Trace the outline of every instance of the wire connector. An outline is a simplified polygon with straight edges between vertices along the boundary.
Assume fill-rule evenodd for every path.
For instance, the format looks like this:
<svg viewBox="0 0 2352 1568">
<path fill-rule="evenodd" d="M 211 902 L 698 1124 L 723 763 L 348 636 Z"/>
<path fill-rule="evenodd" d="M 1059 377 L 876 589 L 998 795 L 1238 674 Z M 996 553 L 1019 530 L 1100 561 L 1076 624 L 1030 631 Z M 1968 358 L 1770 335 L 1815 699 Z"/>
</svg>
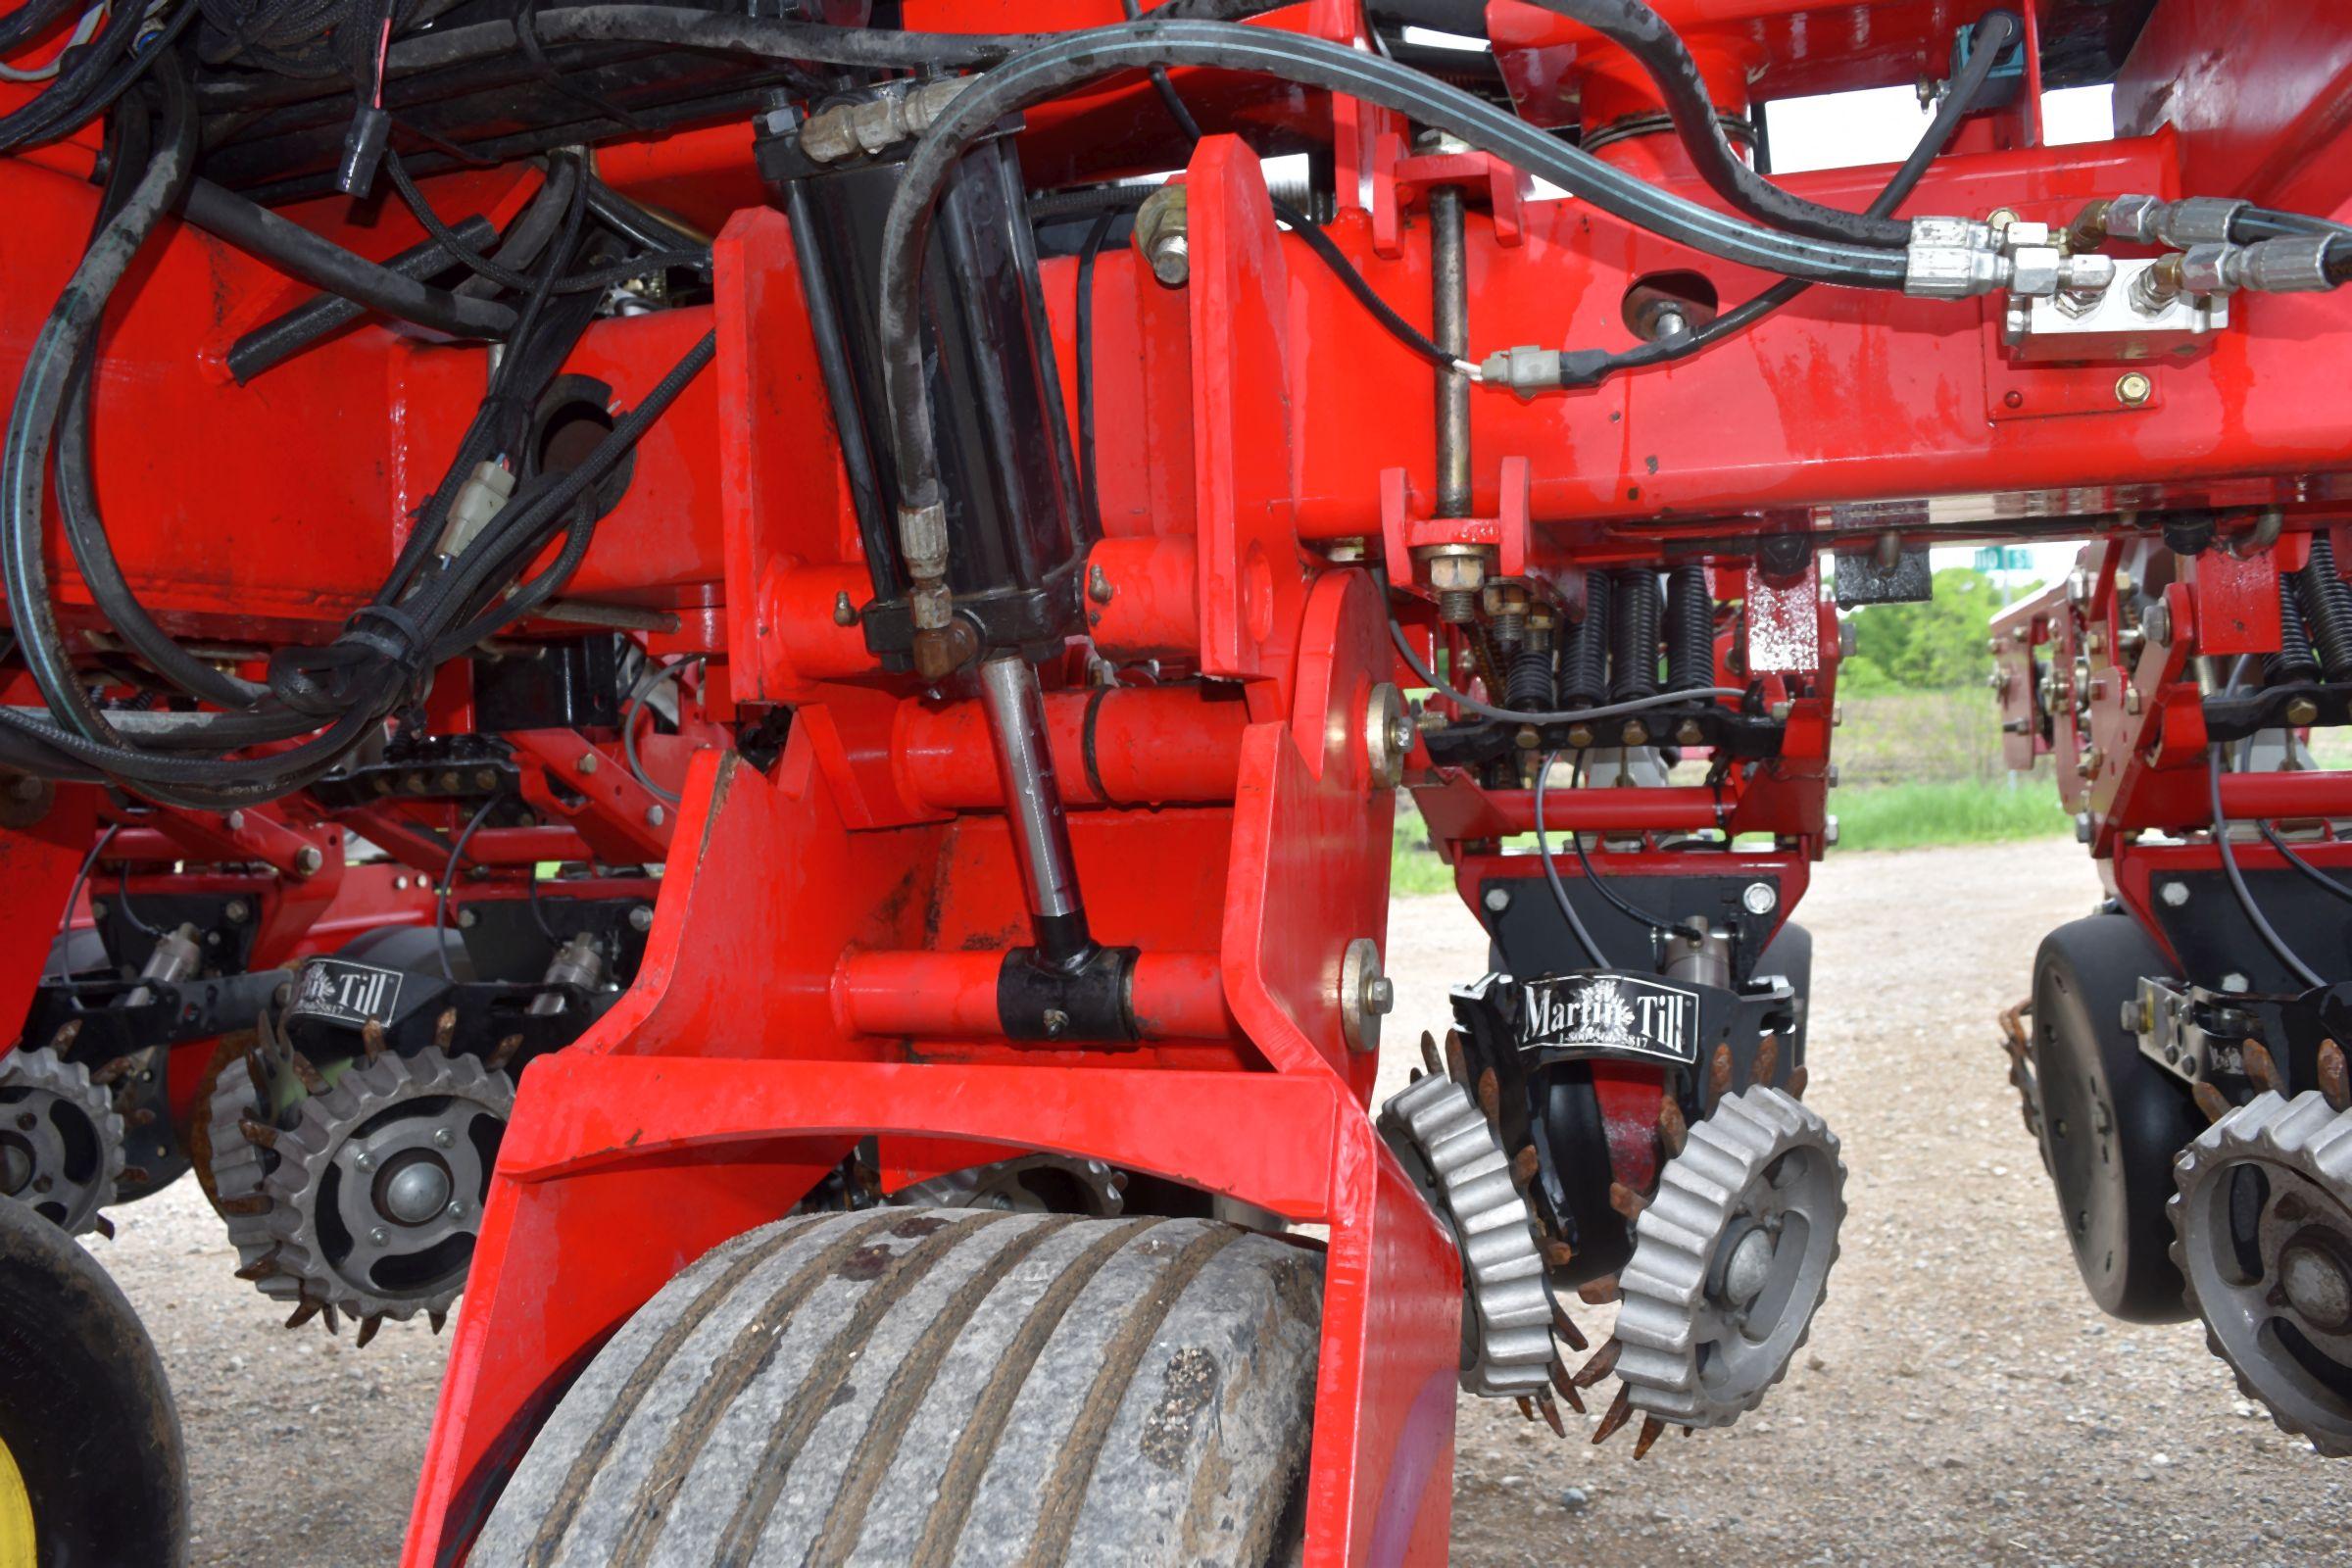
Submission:
<svg viewBox="0 0 2352 1568">
<path fill-rule="evenodd" d="M 476 466 L 452 503 L 438 552 L 445 557 L 458 557 L 480 535 L 501 513 L 515 489 L 516 476 L 501 463 L 487 460 Z"/>
<path fill-rule="evenodd" d="M 1479 379 L 1484 385 L 1504 386 L 1524 401 L 1531 400 L 1540 392 L 1557 390 L 1563 385 L 1561 375 L 1562 354 L 1534 345 L 1521 345 L 1489 356 L 1480 368 Z"/>
</svg>

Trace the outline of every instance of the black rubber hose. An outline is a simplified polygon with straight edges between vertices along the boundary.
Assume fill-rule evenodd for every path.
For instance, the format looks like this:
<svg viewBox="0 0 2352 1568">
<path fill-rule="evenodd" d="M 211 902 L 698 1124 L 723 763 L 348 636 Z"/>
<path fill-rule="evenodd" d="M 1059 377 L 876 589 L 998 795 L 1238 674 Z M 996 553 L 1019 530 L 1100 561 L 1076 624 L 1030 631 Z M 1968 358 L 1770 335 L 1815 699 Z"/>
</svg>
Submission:
<svg viewBox="0 0 2352 1568">
<path fill-rule="evenodd" d="M 2317 681 L 2321 672 L 2309 631 L 2304 622 L 2291 577 L 2281 576 L 2278 583 L 2281 622 L 2281 650 L 2262 657 L 2264 684 L 2273 686 Z"/>
<path fill-rule="evenodd" d="M 2323 531 L 2311 534 L 2309 561 L 2295 575 L 2296 593 L 2328 682 L 2352 681 L 2352 589 L 2337 571 L 2330 534 Z"/>
<path fill-rule="evenodd" d="M 1612 587 L 1613 678 L 1609 689 L 1612 703 L 1638 700 L 1657 694 L 1662 604 L 1657 573 L 1640 566 L 1617 570 Z"/>
<path fill-rule="evenodd" d="M 1666 618 L 1666 690 L 1680 692 L 1716 685 L 1714 609 L 1706 566 L 1692 564 L 1676 567 L 1669 573 Z"/>
<path fill-rule="evenodd" d="M 1612 642 L 1611 629 L 1612 574 L 1601 570 L 1587 573 L 1585 614 L 1582 620 L 1569 625 L 1561 662 L 1560 684 L 1562 702 L 1570 709 L 1593 707 L 1609 699 L 1609 656 Z"/>
<path fill-rule="evenodd" d="M 232 346 L 225 360 L 234 380 L 241 386 L 367 315 L 366 306 L 338 294 L 323 292 L 241 336 Z M 437 240 L 429 239 L 388 258 L 382 265 L 400 275 L 429 284 L 460 267 L 459 260 Z M 496 227 L 479 215 L 466 218 L 454 227 L 459 237 L 477 247 L 497 238 Z"/>
<path fill-rule="evenodd" d="M 492 258 L 504 265 L 519 270 L 532 269 L 561 228 L 571 210 L 573 192 L 582 172 L 578 159 L 559 156 L 549 160 L 542 184 L 520 216 L 510 226 Z M 496 292 L 495 285 L 475 274 L 455 285 L 452 292 L 467 297 L 486 297 Z"/>
<path fill-rule="evenodd" d="M 57 624 L 44 553 L 43 478 L 59 419 L 86 349 L 93 342 L 106 304 L 144 243 L 168 215 L 191 174 L 197 150 L 196 119 L 177 64 L 168 58 L 155 69 L 164 106 L 162 134 L 152 157 L 112 217 L 98 230 L 29 349 L 0 450 L 0 567 L 20 651 L 52 714 L 85 738 L 111 738 L 111 733 L 78 679 Z"/>
<path fill-rule="evenodd" d="M 187 220 L 311 286 L 334 292 L 383 314 L 463 338 L 505 338 L 515 329 L 515 314 L 504 305 L 463 297 L 405 276 L 366 260 L 270 211 L 199 178 L 189 183 L 182 211 Z"/>
<path fill-rule="evenodd" d="M 79 0 L 28 0 L 0 19 L 0 56 L 11 54 L 64 18 Z"/>
<path fill-rule="evenodd" d="M 143 7 L 125 4 L 112 11 L 106 24 L 85 45 L 71 51 L 59 75 L 22 106 L 0 117 L 0 154 L 69 133 L 106 108 L 107 90 L 127 57 L 138 59 L 131 49 L 142 21 Z"/>
<path fill-rule="evenodd" d="M 1725 136 L 1704 79 L 1685 43 L 1670 25 L 1642 0 L 1532 0 L 1539 7 L 1592 28 L 1626 51 L 1651 76 L 1679 137 L 1700 177 L 1733 208 L 1762 222 L 1797 234 L 1861 245 L 1905 246 L 1909 241 L 1909 224 L 1871 213 L 1850 214 L 1797 197 L 1767 180 L 1739 156 Z"/>
<path fill-rule="evenodd" d="M 1508 111 L 1372 55 L 1317 39 L 1250 26 L 1209 23 L 1148 22 L 1098 28 L 1056 39 L 974 79 L 924 135 L 907 161 L 886 221 L 880 270 L 879 329 L 903 508 L 923 509 L 941 502 L 919 320 L 921 278 L 931 222 L 948 175 L 966 148 L 1013 113 L 1126 70 L 1164 66 L 1203 66 L 1264 74 L 1388 107 L 1560 185 L 1603 211 L 1722 259 L 1774 271 L 1861 286 L 1900 288 L 1908 267 L 1904 252 L 1836 244 L 1755 229 L 1748 222 L 1673 195 L 1566 144 Z"/>
<path fill-rule="evenodd" d="M 411 177 L 397 152 L 386 150 L 384 165 L 403 202 L 441 248 L 473 272 L 501 288 L 528 292 L 536 280 L 481 252 L 479 240 L 470 242 L 445 222 Z M 710 255 L 707 249 L 665 249 L 583 273 L 563 277 L 554 283 L 554 292 L 564 294 L 595 292 L 657 270 L 677 266 L 709 266 Z"/>
<path fill-rule="evenodd" d="M 1920 141 L 1866 211 L 1880 218 L 1891 217 L 1909 197 L 1936 159 L 1940 156 L 1983 96 L 1996 60 L 2023 29 L 2013 13 L 1994 10 L 1980 20 L 1973 31 L 1970 56 Z M 1592 385 L 1613 372 L 1686 359 L 1743 331 L 1806 292 L 1811 283 L 1790 277 L 1775 285 L 1697 329 L 1621 352 L 1591 351 L 1563 356 L 1561 383 L 1570 387 Z"/>
<path fill-rule="evenodd" d="M 2238 866 L 2222 803 L 2223 749 L 2219 744 L 2209 747 L 2209 793 L 2213 839 L 2227 880 L 2243 912 L 2265 945 L 2306 988 L 2318 988 L 2328 983 L 2289 947 L 2256 904 Z"/>
<path fill-rule="evenodd" d="M 1557 699 L 1553 653 L 1548 649 L 1524 649 L 1512 660 L 1505 678 L 1504 703 L 1509 708 L 1530 710 L 1547 710 L 1553 708 Z"/>
</svg>

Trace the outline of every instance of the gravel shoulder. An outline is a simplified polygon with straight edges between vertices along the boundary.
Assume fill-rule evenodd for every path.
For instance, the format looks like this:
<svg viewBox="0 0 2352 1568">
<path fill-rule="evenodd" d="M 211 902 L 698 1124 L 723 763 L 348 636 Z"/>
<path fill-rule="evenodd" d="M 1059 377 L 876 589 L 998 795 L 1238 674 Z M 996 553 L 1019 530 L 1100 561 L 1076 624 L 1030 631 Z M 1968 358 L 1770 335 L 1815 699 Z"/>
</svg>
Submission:
<svg viewBox="0 0 2352 1568">
<path fill-rule="evenodd" d="M 1816 936 L 1810 1102 L 1840 1135 L 1849 1171 L 1843 1251 L 1807 1351 L 1761 1410 L 1729 1432 L 1666 1438 L 1637 1468 L 1626 1435 L 1600 1449 L 1522 1422 L 1512 1408 L 1464 1399 L 1459 1426 L 1453 1561 L 1459 1564 L 2016 1564 L 2352 1565 L 2352 1466 L 2328 1464 L 2244 1402 L 2195 1324 L 2141 1329 L 2103 1319 L 2079 1286 L 2034 1147 L 2023 1129 L 1991 1020 L 2025 992 L 2035 943 L 2099 897 L 2091 864 L 2072 843 L 1832 857 L 1798 913 Z M 147 1320 L 173 1379 L 189 1449 L 198 1564 L 376 1565 L 396 1560 L 447 1345 L 421 1323 L 388 1324 L 365 1352 L 311 1329 L 290 1335 L 256 1291 L 230 1277 L 235 1257 L 194 1184 L 185 1180 L 153 1200 L 114 1211 L 120 1238 L 93 1246 Z M 1450 897 L 1402 899 L 1393 907 L 1389 958 L 1399 991 L 1382 1092 L 1402 1084 L 1420 1028 L 1444 1026 L 1446 987 L 1484 972 L 1486 941 L 1470 913 Z M 1578 1310 L 1597 1345 L 1608 1311 Z"/>
</svg>

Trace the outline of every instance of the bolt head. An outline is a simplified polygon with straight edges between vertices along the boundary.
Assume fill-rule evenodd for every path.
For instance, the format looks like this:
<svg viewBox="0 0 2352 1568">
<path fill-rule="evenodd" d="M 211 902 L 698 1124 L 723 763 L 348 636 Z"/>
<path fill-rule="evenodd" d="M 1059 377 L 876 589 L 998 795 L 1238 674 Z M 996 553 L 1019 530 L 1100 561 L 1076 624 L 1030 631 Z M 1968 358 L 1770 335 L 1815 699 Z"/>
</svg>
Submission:
<svg viewBox="0 0 2352 1568">
<path fill-rule="evenodd" d="M 389 1234 L 383 1227 L 377 1226 L 370 1229 L 368 1233 L 368 1240 L 372 1246 L 379 1248 L 387 1246 L 389 1242 Z"/>
<path fill-rule="evenodd" d="M 663 808 L 659 803 L 648 807 L 645 812 L 645 819 L 648 824 L 655 827 L 661 827 L 667 817 Z"/>
<path fill-rule="evenodd" d="M 2316 703 L 2308 697 L 2298 697 L 2290 700 L 2285 709 L 2285 718 L 2290 725 L 2306 726 L 2315 722 L 2320 714 Z"/>
<path fill-rule="evenodd" d="M 455 1139 L 453 1131 L 446 1127 L 440 1127 L 433 1132 L 431 1141 L 437 1148 L 448 1149 L 454 1145 Z"/>
<path fill-rule="evenodd" d="M 359 1171 L 366 1172 L 373 1169 L 374 1163 L 372 1156 L 368 1152 L 362 1151 L 355 1153 L 353 1160 L 354 1167 Z"/>
<path fill-rule="evenodd" d="M 1768 882 L 1758 881 L 1747 885 L 1741 892 L 1741 906 L 1751 914 L 1760 916 L 1771 912 L 1777 906 L 1778 898 L 1776 889 Z"/>
<path fill-rule="evenodd" d="M 2172 907 L 2180 907 L 2189 901 L 2190 891 L 2185 883 L 2178 880 L 2164 883 L 2158 896 L 2166 906 Z"/>
<path fill-rule="evenodd" d="M 466 1204 L 461 1200 L 452 1199 L 445 1211 L 451 1219 L 462 1219 L 466 1212 Z"/>
<path fill-rule="evenodd" d="M 628 920 L 632 929 L 641 933 L 650 930 L 655 913 L 650 906 L 638 905 L 629 909 Z"/>
<path fill-rule="evenodd" d="M 2133 370 L 2125 372 L 2115 383 L 2115 392 L 2118 402 L 2128 408 L 2144 407 L 2153 396 L 2153 381 L 2145 372 Z"/>
<path fill-rule="evenodd" d="M 316 873 L 323 866 L 323 853 L 315 845 L 305 845 L 297 850 L 294 859 L 296 870 L 306 877 Z"/>
<path fill-rule="evenodd" d="M 1513 900 L 1509 889 L 1497 886 L 1487 889 L 1481 898 L 1484 906 L 1489 911 L 1499 913 L 1506 909 Z"/>
<path fill-rule="evenodd" d="M 1395 995 L 1393 983 L 1384 975 L 1369 980 L 1364 987 L 1363 1004 L 1366 1011 L 1384 1015 L 1392 1011 L 1395 1004 Z"/>
<path fill-rule="evenodd" d="M 594 752 L 584 752 L 575 760 L 575 769 L 582 774 L 594 774 L 599 764 L 599 758 Z"/>
</svg>

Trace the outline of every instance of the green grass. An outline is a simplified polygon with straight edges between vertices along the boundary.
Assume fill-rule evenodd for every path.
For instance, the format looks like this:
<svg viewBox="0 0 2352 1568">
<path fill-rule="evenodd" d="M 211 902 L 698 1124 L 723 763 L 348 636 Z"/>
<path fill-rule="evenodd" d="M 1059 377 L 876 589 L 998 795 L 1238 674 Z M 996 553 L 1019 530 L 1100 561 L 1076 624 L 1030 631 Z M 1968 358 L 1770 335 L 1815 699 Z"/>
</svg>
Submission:
<svg viewBox="0 0 2352 1568">
<path fill-rule="evenodd" d="M 1454 888 L 1452 871 L 1430 846 L 1426 824 L 1407 794 L 1399 792 L 1393 843 L 1392 895 L 1418 895 L 1451 893 Z"/>
<path fill-rule="evenodd" d="M 2044 776 L 2021 777 L 2013 790 L 2005 781 L 1909 782 L 1841 790 L 1831 796 L 1830 805 L 1839 823 L 1838 853 L 2033 839 L 2070 834 L 2073 824 L 2058 804 L 2054 785 Z"/>
</svg>

